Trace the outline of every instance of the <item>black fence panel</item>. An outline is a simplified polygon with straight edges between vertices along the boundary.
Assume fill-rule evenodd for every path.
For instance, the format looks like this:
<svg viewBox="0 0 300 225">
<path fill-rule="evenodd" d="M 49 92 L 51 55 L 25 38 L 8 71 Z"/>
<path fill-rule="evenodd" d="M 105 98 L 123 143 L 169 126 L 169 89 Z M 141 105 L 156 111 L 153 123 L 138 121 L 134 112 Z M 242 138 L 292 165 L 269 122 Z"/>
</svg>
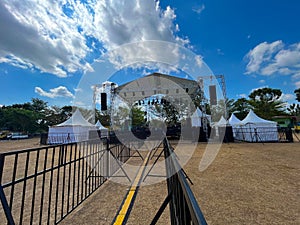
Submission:
<svg viewBox="0 0 300 225">
<path fill-rule="evenodd" d="M 168 140 L 164 138 L 164 153 L 166 168 L 168 195 L 152 221 L 151 225 L 156 223 L 169 202 L 171 224 L 174 225 L 191 224 L 198 225 L 206 225 L 207 223 L 202 213 L 195 197 L 188 183 L 188 178 L 186 174 L 179 164 L 173 151 L 173 148 L 169 144 Z"/>
<path fill-rule="evenodd" d="M 130 157 L 130 149 L 120 144 L 111 144 L 106 140 L 101 140 L 97 140 L 43 147 L 39 148 L 8 152 L 0 154 L 0 196 L 2 207 L 0 207 L 0 221 L 7 221 L 7 224 L 57 224 L 69 214 L 96 190 L 111 176 L 119 169 L 118 165 L 119 161 L 124 162 Z M 115 157 L 107 157 L 112 155 Z"/>
</svg>

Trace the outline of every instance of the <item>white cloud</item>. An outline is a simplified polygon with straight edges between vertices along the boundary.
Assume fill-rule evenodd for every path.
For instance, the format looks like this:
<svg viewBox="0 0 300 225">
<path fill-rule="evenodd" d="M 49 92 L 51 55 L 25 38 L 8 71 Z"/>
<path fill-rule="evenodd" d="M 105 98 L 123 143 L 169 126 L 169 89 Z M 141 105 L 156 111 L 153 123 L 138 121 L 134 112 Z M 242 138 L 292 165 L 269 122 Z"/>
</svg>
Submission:
<svg viewBox="0 0 300 225">
<path fill-rule="evenodd" d="M 272 59 L 273 54 L 279 50 L 283 47 L 283 43 L 279 40 L 269 44 L 270 43 L 265 42 L 261 43 L 254 48 L 255 49 L 250 50 L 246 56 L 247 59 L 249 59 L 249 63 L 247 65 L 246 72 L 247 74 L 259 72 L 261 69 L 263 63 L 268 62 Z"/>
<path fill-rule="evenodd" d="M 264 84 L 265 82 L 265 80 L 259 80 L 259 83 Z"/>
<path fill-rule="evenodd" d="M 237 97 L 240 98 L 247 98 L 247 95 L 243 93 L 244 94 L 238 94 Z"/>
<path fill-rule="evenodd" d="M 300 88 L 300 81 L 297 81 L 295 84 L 296 88 Z"/>
<path fill-rule="evenodd" d="M 63 86 L 59 86 L 59 87 L 48 90 L 50 91 L 48 92 L 39 87 L 35 87 L 35 92 L 40 95 L 43 96 L 51 98 L 62 97 L 64 97 L 73 98 L 74 96 L 67 88 Z"/>
<path fill-rule="evenodd" d="M 195 55 L 195 60 L 197 65 L 200 67 L 204 66 L 203 65 L 203 57 L 202 57 L 198 55 L 196 57 Z"/>
<path fill-rule="evenodd" d="M 205 7 L 205 6 L 204 4 L 197 6 L 196 6 L 191 9 L 198 14 L 200 14 L 204 11 Z"/>
<path fill-rule="evenodd" d="M 266 86 L 262 86 L 255 88 L 251 89 L 249 93 L 249 95 L 254 91 L 258 90 L 259 89 L 267 88 L 270 86 L 264 85 Z"/>
<path fill-rule="evenodd" d="M 295 44 L 287 45 L 283 43 L 283 42 L 279 40 L 272 43 L 263 42 L 258 45 L 248 52 L 245 58 L 249 61 L 246 68 L 246 74 L 256 74 L 268 76 L 276 74 L 279 75 L 291 76 L 293 80 L 300 80 L 300 42 Z"/>
<path fill-rule="evenodd" d="M 176 16 L 175 11 L 169 6 L 164 9 L 160 7 L 159 1 L 127 0 L 112 1 L 108 0 L 91 1 L 63 0 L 54 1 L 46 0 L 42 1 L 34 0 L 29 1 L 9 0 L 4 0 L 0 2 L 0 27 L 1 31 L 0 48 L 0 63 L 6 63 L 23 68 L 30 69 L 36 69 L 62 77 L 79 70 L 92 70 L 90 64 L 96 56 L 108 50 L 109 51 L 123 44 L 149 40 L 157 40 L 173 42 L 185 45 L 189 45 L 189 39 L 180 37 L 175 33 L 179 30 L 179 25 L 174 23 Z M 162 53 L 165 49 L 161 49 L 157 54 Z"/>
<path fill-rule="evenodd" d="M 291 94 L 285 94 L 283 93 L 279 99 L 280 101 L 287 102 L 294 100 L 295 100 L 295 95 Z"/>
</svg>

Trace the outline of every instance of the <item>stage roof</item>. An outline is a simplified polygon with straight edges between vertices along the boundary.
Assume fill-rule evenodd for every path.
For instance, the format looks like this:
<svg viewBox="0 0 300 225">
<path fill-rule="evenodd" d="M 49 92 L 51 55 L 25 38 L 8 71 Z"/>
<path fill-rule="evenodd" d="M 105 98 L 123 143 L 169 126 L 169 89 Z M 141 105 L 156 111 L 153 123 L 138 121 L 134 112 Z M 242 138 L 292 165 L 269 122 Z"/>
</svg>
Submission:
<svg viewBox="0 0 300 225">
<path fill-rule="evenodd" d="M 200 90 L 199 84 L 195 80 L 187 79 L 159 73 L 154 73 L 124 84 L 119 86 L 115 90 L 115 94 L 119 95 L 120 97 L 128 102 L 134 102 L 151 96 L 160 94 L 164 95 L 173 96 L 180 98 L 184 98 L 187 97 L 187 93 L 191 97 L 195 96 Z"/>
</svg>

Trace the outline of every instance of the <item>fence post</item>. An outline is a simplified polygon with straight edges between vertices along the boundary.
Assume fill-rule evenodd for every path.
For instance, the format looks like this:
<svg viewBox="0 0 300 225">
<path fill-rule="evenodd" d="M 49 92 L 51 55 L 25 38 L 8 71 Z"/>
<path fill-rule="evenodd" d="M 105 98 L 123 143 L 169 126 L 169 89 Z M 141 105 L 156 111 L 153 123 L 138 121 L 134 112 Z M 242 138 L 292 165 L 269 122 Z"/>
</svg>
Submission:
<svg viewBox="0 0 300 225">
<path fill-rule="evenodd" d="M 9 225 L 15 225 L 8 203 L 4 193 L 2 185 L 0 185 L 0 197 L 3 208 L 7 219 Z"/>
<path fill-rule="evenodd" d="M 2 183 L 3 170 L 4 164 L 4 157 L 1 153 L 0 155 L 0 198 L 5 215 L 6 215 L 7 221 L 9 225 L 13 225 L 15 224 L 12 216 L 11 211 L 6 198 L 5 194 L 3 190 Z"/>
<path fill-rule="evenodd" d="M 107 157 L 106 155 L 107 160 L 106 165 L 106 172 L 107 174 L 106 179 L 109 179 L 110 175 L 109 170 L 110 170 L 109 157 L 109 141 L 110 141 L 108 137 L 105 138 L 106 149 L 106 153 Z"/>
</svg>

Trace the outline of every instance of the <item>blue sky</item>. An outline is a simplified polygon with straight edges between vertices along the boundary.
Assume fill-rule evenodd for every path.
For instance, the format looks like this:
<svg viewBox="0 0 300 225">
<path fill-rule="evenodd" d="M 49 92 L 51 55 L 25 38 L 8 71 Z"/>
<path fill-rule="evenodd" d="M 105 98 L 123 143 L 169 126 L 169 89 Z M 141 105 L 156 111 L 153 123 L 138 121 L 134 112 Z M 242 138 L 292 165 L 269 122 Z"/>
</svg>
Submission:
<svg viewBox="0 0 300 225">
<path fill-rule="evenodd" d="M 224 74 L 227 88 L 227 97 L 236 99 L 247 95 L 254 89 L 266 86 L 273 88 L 280 88 L 284 93 L 282 99 L 291 103 L 295 102 L 294 90 L 300 87 L 300 0 L 254 0 L 250 1 L 232 0 L 201 0 L 189 1 L 175 0 L 159 1 L 119 0 L 113 1 L 101 0 L 97 1 L 89 0 L 76 1 L 72 0 L 43 1 L 31 0 L 1 0 L 0 7 L 0 105 L 7 105 L 26 102 L 36 97 L 42 99 L 52 105 L 72 105 L 82 76 L 93 68 L 93 61 L 105 53 L 123 44 L 149 40 L 159 40 L 177 43 L 183 45 L 202 57 L 204 61 L 215 74 Z"/>
</svg>

